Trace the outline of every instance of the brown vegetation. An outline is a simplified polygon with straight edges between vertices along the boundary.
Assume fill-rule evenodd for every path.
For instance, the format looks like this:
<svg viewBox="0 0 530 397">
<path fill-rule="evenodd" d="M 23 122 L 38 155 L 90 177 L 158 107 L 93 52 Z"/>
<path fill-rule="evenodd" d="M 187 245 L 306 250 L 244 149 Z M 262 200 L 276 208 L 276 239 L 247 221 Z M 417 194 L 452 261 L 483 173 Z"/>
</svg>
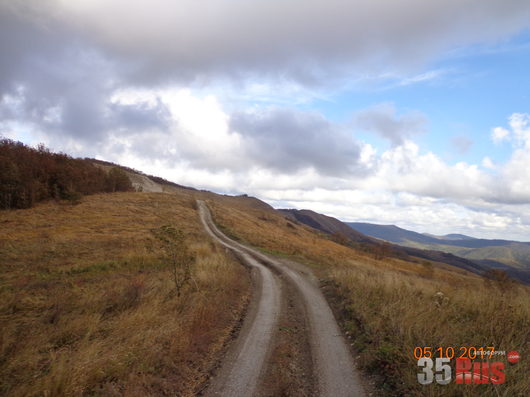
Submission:
<svg viewBox="0 0 530 397">
<path fill-rule="evenodd" d="M 170 225 L 163 225 L 163 226 L 150 230 L 154 237 L 152 249 L 161 253 L 159 260 L 168 265 L 171 271 L 177 296 L 180 297 L 182 289 L 192 280 L 192 267 L 195 261 L 195 255 L 189 250 L 184 233 L 180 230 Z"/>
<path fill-rule="evenodd" d="M 130 396 L 193 395 L 207 378 L 210 366 L 237 324 L 248 299 L 249 287 L 247 271 L 215 245 L 203 231 L 191 198 L 184 194 L 115 193 L 87 196 L 79 206 L 62 206 L 52 201 L 26 210 L 3 211 L 0 215 L 0 395 L 31 396 L 126 395 Z M 187 248 L 195 258 L 191 282 L 182 287 L 180 298 L 176 295 L 171 268 L 166 261 L 160 261 L 160 252 L 147 248 L 152 230 L 169 222 L 177 226 L 186 237 Z"/>
<path fill-rule="evenodd" d="M 133 191 L 130 181 L 124 171 L 116 167 L 111 168 L 109 172 L 105 172 L 86 159 L 75 159 L 65 154 L 52 153 L 41 144 L 36 150 L 21 143 L 6 139 L 0 139 L 0 209 L 25 208 L 31 208 L 35 203 L 50 199 L 65 199 L 77 204 L 82 196 L 102 192 Z"/>
</svg>

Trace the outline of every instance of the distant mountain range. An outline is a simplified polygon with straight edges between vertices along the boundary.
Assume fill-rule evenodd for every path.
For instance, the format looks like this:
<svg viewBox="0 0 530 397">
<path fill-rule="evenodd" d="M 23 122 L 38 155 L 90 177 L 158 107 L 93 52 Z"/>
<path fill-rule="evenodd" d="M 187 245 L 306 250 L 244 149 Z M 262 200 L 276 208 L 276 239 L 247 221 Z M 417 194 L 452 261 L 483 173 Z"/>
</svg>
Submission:
<svg viewBox="0 0 530 397">
<path fill-rule="evenodd" d="M 407 247 L 430 250 L 437 250 L 449 253 L 487 265 L 501 268 L 508 267 L 523 270 L 530 270 L 530 243 L 496 239 L 492 240 L 475 238 L 460 234 L 450 234 L 443 236 L 437 236 L 413 232 L 393 225 L 379 225 L 375 224 L 350 222 L 346 224 L 356 231 L 372 237 Z"/>
<path fill-rule="evenodd" d="M 524 254 L 518 255 L 521 262 L 516 265 L 510 265 L 495 259 L 501 256 L 501 249 L 511 249 L 515 252 L 530 252 L 530 244 L 499 240 L 483 240 L 459 234 L 452 234 L 444 236 L 436 236 L 417 233 L 394 226 L 385 226 L 362 223 L 346 223 L 334 218 L 308 210 L 280 209 L 284 216 L 289 219 L 306 225 L 330 235 L 330 237 L 341 243 L 353 244 L 363 249 L 379 250 L 384 243 L 388 245 L 384 248 L 389 251 L 390 255 L 408 260 L 415 258 L 436 263 L 441 263 L 470 271 L 474 273 L 481 274 L 492 268 L 504 270 L 511 276 L 530 285 L 530 267 L 524 259 Z M 460 252 L 472 251 L 480 258 L 474 257 L 467 258 L 453 252 L 458 250 Z M 492 250 L 499 255 L 488 254 L 488 250 Z M 513 248 L 511 244 L 518 245 L 518 248 Z"/>
<path fill-rule="evenodd" d="M 458 234 L 449 234 L 442 236 L 438 236 L 426 233 L 423 233 L 424 235 L 439 239 L 454 240 L 468 240 L 475 239 L 474 237 L 466 236 L 468 235 Z"/>
</svg>

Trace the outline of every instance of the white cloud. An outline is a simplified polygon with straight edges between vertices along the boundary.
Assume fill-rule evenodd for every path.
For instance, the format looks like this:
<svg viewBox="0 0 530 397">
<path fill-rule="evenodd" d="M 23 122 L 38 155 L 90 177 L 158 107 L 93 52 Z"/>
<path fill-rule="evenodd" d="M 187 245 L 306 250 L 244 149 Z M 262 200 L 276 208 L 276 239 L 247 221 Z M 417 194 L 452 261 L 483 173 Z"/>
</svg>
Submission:
<svg viewBox="0 0 530 397">
<path fill-rule="evenodd" d="M 522 113 L 514 113 L 509 117 L 508 122 L 510 130 L 506 130 L 507 135 L 513 138 L 512 140 L 513 150 L 511 157 L 508 161 L 499 171 L 501 182 L 504 186 L 503 193 L 505 196 L 505 201 L 512 201 L 516 203 L 530 203 L 530 114 Z M 502 129 L 504 127 L 496 127 Z"/>
<path fill-rule="evenodd" d="M 380 153 L 372 146 L 345 135 L 343 130 L 314 112 L 296 112 L 283 114 L 278 118 L 275 109 L 254 107 L 245 117 L 252 117 L 235 130 L 231 128 L 231 116 L 214 96 L 198 96 L 190 90 L 134 90 L 115 92 L 111 101 L 122 106 L 135 106 L 140 103 L 157 104 L 169 110 L 170 120 L 168 129 L 140 130 L 124 135 L 119 131 L 109 133 L 106 138 L 94 151 L 103 158 L 167 178 L 181 184 L 226 193 L 249 193 L 281 207 L 308 208 L 343 219 L 397 224 L 415 230 L 441 234 L 458 232 L 485 237 L 502 237 L 525 240 L 530 232 L 530 152 L 526 144 L 528 136 L 528 115 L 514 114 L 509 118 L 510 134 L 516 137 L 512 156 L 506 164 L 494 164 L 488 156 L 483 159 L 481 165 L 463 163 L 449 164 L 433 153 L 424 151 L 409 139 Z M 361 172 L 341 172 L 319 167 L 318 150 L 337 161 L 337 168 L 346 161 L 342 150 L 349 145 L 356 148 L 353 161 Z M 278 161 L 285 161 L 278 154 L 294 153 L 299 167 L 270 167 L 268 160 L 256 160 L 255 142 L 265 146 L 274 143 L 278 148 L 263 149 Z M 50 141 L 54 149 L 65 150 L 75 154 L 86 155 L 78 141 L 73 138 Z M 288 139 L 293 127 L 302 126 L 296 134 L 303 134 L 296 140 Z M 308 136 L 302 133 L 308 126 L 315 127 Z M 327 141 L 339 140 L 337 145 L 329 145 Z M 261 141 L 268 134 L 272 142 Z M 254 131 L 266 127 L 266 131 Z"/>
<path fill-rule="evenodd" d="M 484 157 L 481 164 L 484 167 L 491 170 L 495 170 L 496 168 L 496 166 L 492 159 L 490 157 L 486 156 L 487 157 Z"/>
<path fill-rule="evenodd" d="M 118 137 L 106 147 L 110 159 L 183 184 L 227 193 L 246 193 L 255 195 L 275 205 L 311 209 L 344 219 L 396 224 L 416 230 L 442 234 L 452 232 L 458 232 L 485 237 L 504 237 L 524 240 L 530 231 L 530 206 L 529 151 L 523 143 L 518 144 L 507 164 L 494 164 L 488 156 L 483 159 L 481 166 L 462 162 L 450 165 L 432 152 L 423 152 L 417 144 L 408 140 L 379 154 L 372 146 L 360 142 L 357 160 L 365 173 L 326 173 L 304 161 L 302 167 L 277 169 L 268 167 L 266 162 L 253 161 L 251 149 L 243 137 L 252 137 L 252 133 L 230 130 L 229 116 L 214 97 L 195 97 L 191 91 L 176 91 L 169 94 L 163 92 L 151 93 L 165 104 L 170 110 L 174 123 L 169 132 L 160 132 L 161 136 L 136 134 L 132 137 Z M 511 134 L 526 137 L 526 115 L 509 117 Z M 308 119 L 300 123 L 314 122 L 315 114 L 299 112 L 295 117 Z M 269 118 L 270 113 L 254 108 L 255 116 Z M 149 94 L 137 95 L 138 100 L 149 100 Z M 157 153 L 166 153 L 157 160 L 151 161 Z M 332 147 L 329 155 L 333 156 L 338 147 Z M 314 141 L 316 147 L 321 148 L 321 141 Z M 217 147 L 217 154 L 207 151 Z M 219 138 L 217 146 L 210 143 Z M 198 147 L 192 149 L 193 141 Z M 224 169 L 220 164 L 229 164 Z M 206 152 L 200 153 L 204 145 Z M 332 130 L 326 134 L 338 133 Z M 282 139 L 276 143 L 282 145 Z"/>
<path fill-rule="evenodd" d="M 502 127 L 496 127 L 492 129 L 492 131 L 491 136 L 494 143 L 498 144 L 504 141 L 505 140 L 509 139 L 510 132 L 506 129 Z"/>
<path fill-rule="evenodd" d="M 434 199 L 406 193 L 392 194 L 388 192 L 346 191 L 341 192 L 340 201 L 324 200 L 329 198 L 316 191 L 304 191 L 292 193 L 286 197 L 279 191 L 279 197 L 269 195 L 274 198 L 267 200 L 273 205 L 280 207 L 291 207 L 301 209 L 310 209 L 348 221 L 368 222 L 382 224 L 393 224 L 412 230 L 442 235 L 455 232 L 483 238 L 508 238 L 528 241 L 530 226 L 521 221 L 518 211 L 530 211 L 530 206 L 515 209 L 499 206 L 493 211 L 470 207 L 441 199 Z"/>
<path fill-rule="evenodd" d="M 516 145 L 523 147 L 528 150 L 530 150 L 530 114 L 522 113 L 513 113 L 509 118 L 509 124 L 511 128 L 516 141 Z"/>
<path fill-rule="evenodd" d="M 111 133 L 115 151 L 135 152 L 139 156 L 158 158 L 170 164 L 183 163 L 195 169 L 245 171 L 293 174 L 313 170 L 316 174 L 329 175 L 363 172 L 366 167 L 360 160 L 361 147 L 345 126 L 331 122 L 317 112 L 301 111 L 288 108 L 266 107 L 255 107 L 245 111 L 227 113 L 213 95 L 200 97 L 188 90 L 163 89 L 159 90 L 121 90 L 112 94 L 112 103 L 122 106 L 160 106 L 168 111 L 170 120 L 166 129 L 147 129 L 122 135 L 120 131 Z M 363 161 L 370 161 L 365 153 Z"/>
<path fill-rule="evenodd" d="M 447 70 L 439 69 L 435 69 L 437 70 L 432 70 L 419 74 L 408 77 L 401 79 L 398 83 L 399 86 L 404 86 L 431 81 L 438 79 L 449 72 Z"/>
</svg>

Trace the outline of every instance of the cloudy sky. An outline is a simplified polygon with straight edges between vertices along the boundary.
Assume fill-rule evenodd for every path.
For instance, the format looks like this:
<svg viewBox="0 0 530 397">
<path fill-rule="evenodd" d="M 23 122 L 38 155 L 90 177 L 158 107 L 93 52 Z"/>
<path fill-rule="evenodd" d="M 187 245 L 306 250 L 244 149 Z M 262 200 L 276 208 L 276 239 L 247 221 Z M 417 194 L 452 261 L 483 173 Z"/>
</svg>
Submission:
<svg viewBox="0 0 530 397">
<path fill-rule="evenodd" d="M 524 0 L 131 0 L 0 0 L 0 135 L 32 145 L 42 142 L 54 150 L 112 161 L 186 185 L 225 193 L 254 195 L 277 207 L 308 208 L 346 220 L 398 225 L 416 231 L 443 234 L 457 231 L 479 237 L 530 240 L 530 1 Z"/>
</svg>

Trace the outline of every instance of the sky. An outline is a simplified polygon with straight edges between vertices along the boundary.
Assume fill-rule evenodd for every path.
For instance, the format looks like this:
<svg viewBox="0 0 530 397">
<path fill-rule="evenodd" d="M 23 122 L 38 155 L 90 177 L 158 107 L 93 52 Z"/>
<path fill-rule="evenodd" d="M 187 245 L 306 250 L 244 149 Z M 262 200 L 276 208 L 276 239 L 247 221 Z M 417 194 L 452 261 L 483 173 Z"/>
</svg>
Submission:
<svg viewBox="0 0 530 397">
<path fill-rule="evenodd" d="M 527 0 L 131 0 L 0 0 L 0 136 L 33 145 L 43 143 L 53 150 L 115 162 L 188 186 L 229 194 L 251 194 L 278 208 L 310 209 L 347 221 L 393 224 L 415 231 L 437 234 L 462 233 L 477 237 L 530 241 L 530 4 Z"/>
</svg>

